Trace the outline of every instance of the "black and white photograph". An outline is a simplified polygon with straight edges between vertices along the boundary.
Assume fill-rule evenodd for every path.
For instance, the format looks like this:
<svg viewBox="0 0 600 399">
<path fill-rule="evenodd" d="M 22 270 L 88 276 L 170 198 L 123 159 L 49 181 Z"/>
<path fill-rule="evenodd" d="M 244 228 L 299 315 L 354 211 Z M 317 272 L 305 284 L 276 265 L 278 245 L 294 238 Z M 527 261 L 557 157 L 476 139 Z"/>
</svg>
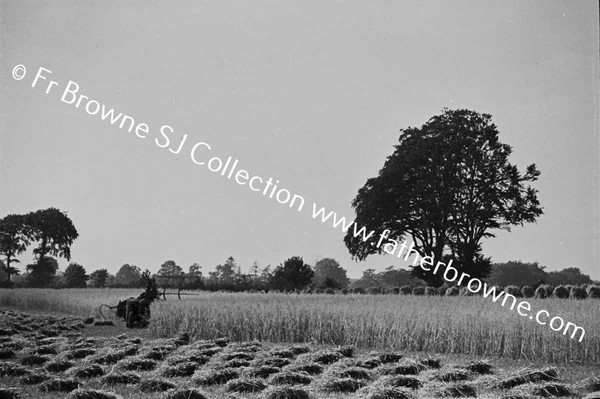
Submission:
<svg viewBox="0 0 600 399">
<path fill-rule="evenodd" d="M 0 399 L 410 399 L 435 398 L 529 399 L 552 398 L 600 399 L 600 4 L 592 0 L 377 0 L 373 1 L 175 0 L 0 0 Z"/>
</svg>

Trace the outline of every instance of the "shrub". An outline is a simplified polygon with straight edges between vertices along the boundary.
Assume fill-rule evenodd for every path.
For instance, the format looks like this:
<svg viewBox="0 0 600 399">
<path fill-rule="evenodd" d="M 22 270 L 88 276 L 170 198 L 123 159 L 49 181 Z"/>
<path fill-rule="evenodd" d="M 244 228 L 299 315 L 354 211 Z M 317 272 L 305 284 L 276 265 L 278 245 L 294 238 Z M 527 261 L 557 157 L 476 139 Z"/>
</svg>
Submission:
<svg viewBox="0 0 600 399">
<path fill-rule="evenodd" d="M 353 294 L 364 294 L 366 293 L 364 289 L 359 287 L 355 288 L 352 291 Z"/>
<path fill-rule="evenodd" d="M 343 295 L 347 295 L 349 292 L 349 290 L 347 289 L 342 289 L 341 292 Z"/>
<path fill-rule="evenodd" d="M 570 291 L 570 298 L 581 300 L 586 299 L 588 295 L 586 291 L 583 287 L 572 287 Z"/>
<path fill-rule="evenodd" d="M 560 285 L 561 286 L 557 286 L 554 290 L 553 295 L 555 298 L 565 299 L 568 298 L 570 293 L 568 289 L 564 286 Z"/>
<path fill-rule="evenodd" d="M 394 287 L 390 289 L 390 293 L 397 295 L 400 294 L 401 290 L 401 288 L 399 287 Z"/>
<path fill-rule="evenodd" d="M 456 286 L 454 286 L 447 289 L 445 295 L 448 296 L 458 296 L 460 292 L 459 288 Z"/>
<path fill-rule="evenodd" d="M 518 298 L 522 297 L 522 293 L 520 288 L 518 286 L 512 285 L 510 285 L 506 287 L 505 292 L 508 294 L 512 295 L 517 298 Z"/>
<path fill-rule="evenodd" d="M 325 294 L 332 295 L 336 293 L 334 289 L 332 288 L 326 288 L 324 291 Z"/>
<path fill-rule="evenodd" d="M 594 285 L 589 285 L 587 289 L 587 293 L 589 298 L 598 299 L 600 299 L 600 286 Z"/>
<path fill-rule="evenodd" d="M 380 287 L 369 287 L 367 290 L 367 294 L 374 295 L 378 295 L 383 293 L 383 289 Z"/>
<path fill-rule="evenodd" d="M 548 297 L 548 295 L 547 290 L 545 286 L 539 286 L 535 291 L 535 298 L 540 299 L 544 299 Z"/>
<path fill-rule="evenodd" d="M 521 293 L 524 298 L 530 298 L 534 297 L 535 293 L 535 290 L 530 286 L 526 285 L 521 288 Z"/>
<path fill-rule="evenodd" d="M 421 296 L 425 294 L 425 287 L 414 287 L 412 291 L 412 295 Z"/>
<path fill-rule="evenodd" d="M 403 295 L 411 295 L 413 290 L 412 289 L 410 286 L 404 286 L 400 287 L 400 293 Z"/>
<path fill-rule="evenodd" d="M 437 296 L 439 293 L 437 289 L 433 287 L 426 287 L 425 290 L 425 295 L 430 296 Z"/>
</svg>

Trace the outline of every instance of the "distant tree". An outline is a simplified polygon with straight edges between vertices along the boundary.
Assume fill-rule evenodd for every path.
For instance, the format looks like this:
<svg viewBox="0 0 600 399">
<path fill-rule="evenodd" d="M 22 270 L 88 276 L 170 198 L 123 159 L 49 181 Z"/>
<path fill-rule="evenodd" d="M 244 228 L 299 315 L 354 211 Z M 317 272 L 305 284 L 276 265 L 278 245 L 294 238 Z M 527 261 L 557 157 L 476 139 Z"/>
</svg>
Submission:
<svg viewBox="0 0 600 399">
<path fill-rule="evenodd" d="M 378 273 L 377 278 L 384 287 L 393 287 L 410 286 L 414 286 L 418 284 L 418 280 L 411 275 L 410 271 L 400 268 L 395 270 L 394 266 L 389 266 L 383 272 Z"/>
<path fill-rule="evenodd" d="M 339 289 L 348 287 L 349 280 L 345 269 L 341 267 L 339 263 L 335 259 L 329 258 L 324 258 L 315 263 L 314 270 L 313 285 L 318 288 L 334 288 Z M 325 283 L 327 279 L 333 280 L 333 287 L 331 281 L 326 285 Z"/>
<path fill-rule="evenodd" d="M 555 286 L 560 285 L 571 285 L 590 284 L 593 282 L 589 275 L 583 274 L 579 268 L 574 267 L 570 267 L 562 270 L 548 273 L 547 279 L 547 283 Z"/>
<path fill-rule="evenodd" d="M 377 274 L 375 269 L 369 268 L 364 270 L 361 278 L 357 280 L 352 282 L 351 287 L 355 289 L 357 288 L 366 289 L 375 286 L 379 286 L 380 282 Z"/>
<path fill-rule="evenodd" d="M 87 288 L 87 281 L 89 277 L 86 273 L 84 267 L 76 263 L 70 263 L 65 270 L 63 277 L 67 288 Z"/>
<path fill-rule="evenodd" d="M 254 261 L 250 269 L 250 275 L 252 275 L 254 279 L 258 278 L 260 271 L 260 269 L 257 261 Z"/>
<path fill-rule="evenodd" d="M 109 277 L 109 273 L 108 273 L 107 269 L 98 269 L 90 274 L 90 285 L 95 288 L 103 288 L 107 285 L 107 281 Z"/>
<path fill-rule="evenodd" d="M 202 268 L 198 263 L 194 263 L 190 266 L 189 267 L 188 272 L 190 275 L 197 276 L 201 276 L 201 268 Z"/>
<path fill-rule="evenodd" d="M 223 265 L 217 265 L 214 272 L 209 272 L 209 277 L 223 289 L 233 289 L 235 281 L 235 276 L 239 269 L 239 268 L 234 258 L 230 256 Z"/>
<path fill-rule="evenodd" d="M 355 224 L 375 233 L 365 241 L 362 234 L 355 235 L 353 229 L 348 229 L 344 241 L 353 258 L 361 260 L 372 254 L 386 253 L 387 243 L 411 240 L 420 257 L 431 256 L 437 261 L 447 255 L 454 259 L 456 266 L 473 277 L 486 277 L 491 267 L 490 259 L 481 255 L 481 240 L 494 236 L 494 230 L 502 229 L 507 230 L 512 226 L 534 221 L 543 213 L 537 197 L 537 191 L 527 184 L 537 180 L 540 173 L 534 163 L 528 166 L 523 174 L 507 159 L 513 150 L 510 146 L 499 141 L 497 128 L 491 121 L 491 116 L 468 110 L 451 110 L 445 109 L 443 113 L 432 118 L 420 128 L 409 128 L 402 130 L 393 154 L 388 157 L 378 176 L 367 180 L 351 204 L 356 212 Z M 443 278 L 417 267 L 412 268 L 412 274 L 434 286 L 441 286 Z M 382 245 L 377 245 L 385 229 L 389 231 Z"/>
<path fill-rule="evenodd" d="M 172 260 L 168 260 L 163 263 L 160 268 L 158 272 L 159 275 L 180 275 L 184 274 L 184 272 L 182 268 L 176 264 L 176 262 Z"/>
<path fill-rule="evenodd" d="M 134 265 L 124 264 L 115 275 L 115 285 L 123 287 L 137 287 L 140 285 L 141 277 L 141 272 L 140 268 Z"/>
<path fill-rule="evenodd" d="M 74 240 L 78 237 L 78 233 L 71 220 L 64 212 L 56 208 L 49 208 L 44 210 L 39 210 L 26 215 L 27 223 L 31 229 L 31 235 L 34 241 L 38 242 L 38 247 L 33 250 L 34 254 L 40 259 L 47 255 L 62 257 L 70 261 L 71 257 L 70 248 Z"/>
<path fill-rule="evenodd" d="M 275 269 L 271 281 L 271 285 L 274 289 L 287 291 L 299 289 L 302 289 L 311 283 L 314 273 L 311 267 L 305 263 L 301 257 L 291 257 Z"/>
<path fill-rule="evenodd" d="M 28 273 L 27 280 L 27 285 L 36 288 L 46 288 L 50 286 L 58 270 L 58 264 L 55 258 L 45 256 L 35 263 L 27 265 L 26 269 Z"/>
<path fill-rule="evenodd" d="M 27 223 L 26 217 L 22 215 L 11 214 L 6 216 L 0 220 L 0 255 L 4 257 L 4 261 L 1 267 L 3 272 L 6 274 L 7 286 L 11 286 L 11 275 L 18 275 L 20 271 L 12 266 L 13 263 L 20 263 L 16 257 L 27 249 L 27 247 L 30 243 L 31 231 Z"/>
<path fill-rule="evenodd" d="M 539 286 L 539 283 L 545 281 L 548 276 L 544 266 L 540 266 L 537 262 L 531 263 L 527 263 L 519 261 L 511 261 L 504 263 L 494 264 L 490 274 L 486 281 L 491 285 L 505 286 L 514 285 L 520 286 L 524 285 L 535 286 Z"/>
</svg>

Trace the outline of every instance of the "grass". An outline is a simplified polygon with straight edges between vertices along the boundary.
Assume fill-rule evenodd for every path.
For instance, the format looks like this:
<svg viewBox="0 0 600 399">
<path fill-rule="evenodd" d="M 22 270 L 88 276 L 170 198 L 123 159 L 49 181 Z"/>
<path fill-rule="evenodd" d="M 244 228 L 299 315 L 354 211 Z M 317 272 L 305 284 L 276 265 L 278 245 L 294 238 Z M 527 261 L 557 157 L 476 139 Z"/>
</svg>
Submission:
<svg viewBox="0 0 600 399">
<path fill-rule="evenodd" d="M 600 306 L 597 300 L 528 299 L 535 311 L 542 309 L 585 328 L 586 334 L 582 342 L 578 342 L 538 324 L 509 310 L 478 296 L 466 297 L 359 295 L 306 295 L 231 293 L 214 293 L 204 292 L 197 296 L 185 296 L 182 301 L 170 300 L 153 304 L 149 332 L 154 337 L 173 337 L 182 331 L 188 331 L 192 340 L 203 339 L 227 338 L 233 341 L 263 341 L 285 343 L 314 343 L 372 349 L 457 354 L 469 354 L 482 357 L 502 357 L 552 363 L 600 365 Z M 82 316 L 97 315 L 97 308 L 101 303 L 113 304 L 126 297 L 139 294 L 138 290 L 98 289 L 77 290 L 1 289 L 0 294 L 0 306 L 13 306 L 22 309 L 77 314 Z M 49 335 L 59 333 L 57 325 L 46 325 Z M 332 359 L 343 355 L 338 352 Z"/>
</svg>

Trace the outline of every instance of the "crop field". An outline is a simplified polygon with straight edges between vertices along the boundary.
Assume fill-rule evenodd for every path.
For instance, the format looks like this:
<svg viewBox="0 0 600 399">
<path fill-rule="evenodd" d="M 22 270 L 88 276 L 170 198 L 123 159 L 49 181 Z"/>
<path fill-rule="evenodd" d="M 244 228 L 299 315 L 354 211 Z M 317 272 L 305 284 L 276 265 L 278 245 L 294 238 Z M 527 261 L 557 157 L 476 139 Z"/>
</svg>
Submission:
<svg viewBox="0 0 600 399">
<path fill-rule="evenodd" d="M 112 304 L 138 292 L 134 290 L 24 290 L 0 290 L 0 398 L 36 397 L 49 398 L 215 398 L 403 398 L 448 397 L 515 398 L 561 396 L 600 397 L 600 309 L 596 300 L 576 301 L 553 299 L 531 300 L 532 305 L 585 327 L 587 334 L 581 343 L 550 330 L 480 297 L 423 297 L 367 295 L 325 295 L 209 293 L 157 302 L 152 305 L 152 317 L 149 329 L 124 329 L 122 321 L 113 318 L 115 326 L 95 326 L 88 316 L 98 317 L 98 304 Z"/>
</svg>

